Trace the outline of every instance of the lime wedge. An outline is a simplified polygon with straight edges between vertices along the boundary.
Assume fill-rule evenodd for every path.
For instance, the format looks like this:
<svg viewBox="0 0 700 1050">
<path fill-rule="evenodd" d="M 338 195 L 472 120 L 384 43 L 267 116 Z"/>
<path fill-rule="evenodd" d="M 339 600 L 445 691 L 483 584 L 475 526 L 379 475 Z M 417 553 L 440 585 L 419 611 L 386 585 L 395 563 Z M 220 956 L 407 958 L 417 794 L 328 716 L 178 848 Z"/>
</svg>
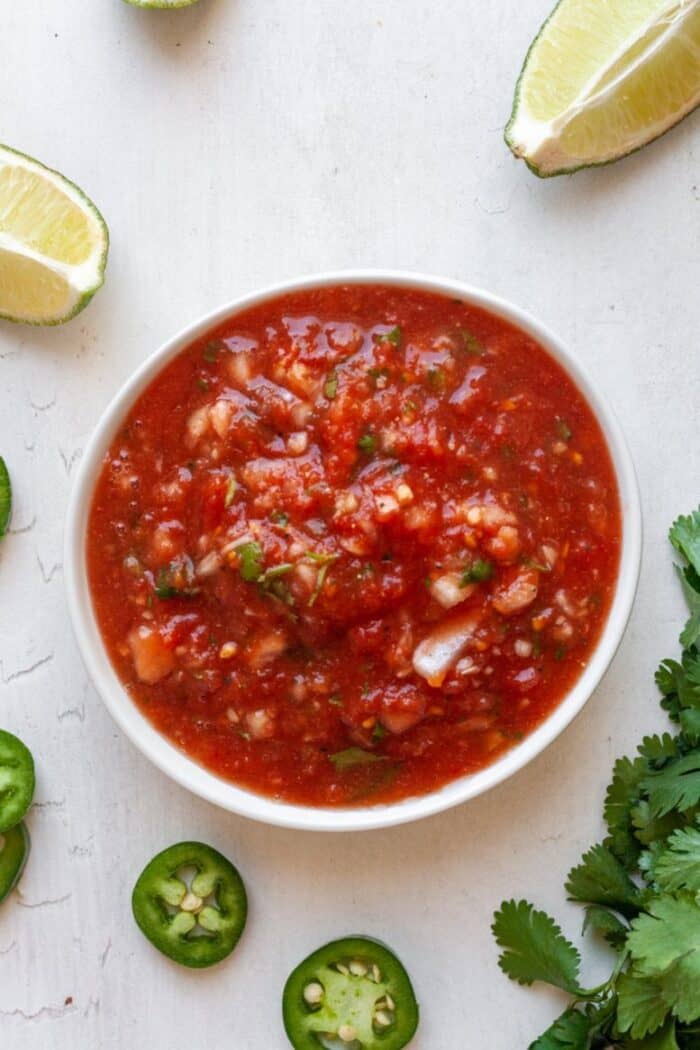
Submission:
<svg viewBox="0 0 700 1050">
<path fill-rule="evenodd" d="M 617 160 L 662 135 L 700 103 L 700 0 L 564 0 L 559 2 L 530 48 L 517 86 L 513 111 L 504 135 L 515 156 L 523 158 L 535 173 L 544 177 Z"/>
<path fill-rule="evenodd" d="M 78 188 L 58 173 L 47 168 L 37 161 L 4 146 L 0 146 L 0 317 L 16 322 L 45 325 L 63 323 L 84 308 L 103 282 L 108 248 L 108 231 L 103 219 L 96 207 Z"/>
<path fill-rule="evenodd" d="M 133 6 L 152 9 L 170 9 L 181 8 L 191 6 L 199 1 L 197 0 L 126 0 L 126 2 Z"/>
<path fill-rule="evenodd" d="M 10 521 L 12 505 L 12 494 L 10 478 L 4 459 L 0 456 L 0 538 L 5 535 Z"/>
</svg>

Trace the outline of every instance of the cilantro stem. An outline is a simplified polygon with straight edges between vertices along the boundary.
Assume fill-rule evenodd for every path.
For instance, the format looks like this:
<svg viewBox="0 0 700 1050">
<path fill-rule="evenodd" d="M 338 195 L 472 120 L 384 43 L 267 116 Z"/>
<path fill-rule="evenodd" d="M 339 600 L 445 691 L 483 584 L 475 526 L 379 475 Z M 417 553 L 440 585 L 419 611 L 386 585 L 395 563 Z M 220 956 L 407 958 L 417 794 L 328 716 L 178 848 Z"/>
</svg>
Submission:
<svg viewBox="0 0 700 1050">
<path fill-rule="evenodd" d="M 629 957 L 629 951 L 626 947 L 618 958 L 610 978 L 605 982 L 591 989 L 580 989 L 574 1002 L 583 1002 L 599 1000 L 612 991 L 616 982 L 618 977 L 626 964 Z"/>
</svg>

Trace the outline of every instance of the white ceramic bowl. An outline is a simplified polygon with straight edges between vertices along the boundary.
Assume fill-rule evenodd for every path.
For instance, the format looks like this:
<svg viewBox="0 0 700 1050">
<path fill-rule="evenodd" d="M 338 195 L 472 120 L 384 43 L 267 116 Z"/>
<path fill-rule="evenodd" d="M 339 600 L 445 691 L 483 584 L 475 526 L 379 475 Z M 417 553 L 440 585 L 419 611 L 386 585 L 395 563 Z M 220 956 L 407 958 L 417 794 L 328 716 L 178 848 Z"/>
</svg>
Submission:
<svg viewBox="0 0 700 1050">
<path fill-rule="evenodd" d="M 496 296 L 456 281 L 396 271 L 352 271 L 311 276 L 270 287 L 227 304 L 182 331 L 148 358 L 116 395 L 101 418 L 83 456 L 74 485 L 67 518 L 64 562 L 69 607 L 78 643 L 89 674 L 117 724 L 135 744 L 157 767 L 192 792 L 232 812 L 267 823 L 292 828 L 329 831 L 353 831 L 396 825 L 434 814 L 477 796 L 515 773 L 550 744 L 582 709 L 613 658 L 626 625 L 636 591 L 641 551 L 641 513 L 634 467 L 616 419 L 601 394 L 569 350 L 552 333 L 526 313 Z M 564 367 L 593 408 L 607 440 L 617 477 L 622 510 L 623 538 L 618 581 L 609 616 L 598 644 L 581 677 L 559 705 L 536 730 L 491 765 L 428 794 L 392 803 L 366 807 L 320 808 L 277 801 L 232 784 L 211 773 L 181 752 L 153 727 L 130 698 L 110 663 L 94 615 L 87 579 L 85 552 L 86 528 L 95 482 L 107 451 L 120 424 L 133 403 L 164 365 L 202 334 L 238 312 L 287 292 L 337 284 L 381 283 L 397 287 L 417 288 L 463 299 L 508 320 L 532 336 Z"/>
</svg>

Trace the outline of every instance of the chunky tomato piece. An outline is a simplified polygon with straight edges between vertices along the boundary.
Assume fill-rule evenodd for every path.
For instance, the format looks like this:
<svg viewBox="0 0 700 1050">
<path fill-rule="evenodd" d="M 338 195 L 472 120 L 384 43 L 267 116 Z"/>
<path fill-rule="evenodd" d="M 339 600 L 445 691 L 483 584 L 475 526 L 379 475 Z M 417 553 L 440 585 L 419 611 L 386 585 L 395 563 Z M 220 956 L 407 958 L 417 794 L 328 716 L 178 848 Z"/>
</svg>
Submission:
<svg viewBox="0 0 700 1050">
<path fill-rule="evenodd" d="M 397 689 L 387 689 L 382 699 L 380 718 L 381 723 L 391 734 L 403 734 L 417 725 L 424 719 L 427 705 L 426 695 L 410 684 L 406 684 Z"/>
</svg>

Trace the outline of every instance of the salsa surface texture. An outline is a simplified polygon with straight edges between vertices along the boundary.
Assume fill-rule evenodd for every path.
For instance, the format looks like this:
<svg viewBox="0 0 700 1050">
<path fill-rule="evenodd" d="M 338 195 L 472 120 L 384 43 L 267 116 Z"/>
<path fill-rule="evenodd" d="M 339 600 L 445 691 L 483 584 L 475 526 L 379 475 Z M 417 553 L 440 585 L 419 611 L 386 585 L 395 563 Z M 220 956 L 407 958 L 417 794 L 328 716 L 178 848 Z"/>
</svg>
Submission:
<svg viewBox="0 0 700 1050">
<path fill-rule="evenodd" d="M 557 706 L 582 672 L 604 626 L 617 577 L 621 540 L 620 508 L 614 472 L 602 431 L 583 396 L 560 366 L 525 333 L 482 309 L 437 294 L 372 285 L 352 285 L 285 295 L 233 316 L 166 365 L 126 417 L 107 455 L 97 484 L 88 525 L 88 570 L 94 608 L 110 658 L 132 698 L 160 731 L 209 770 L 264 795 L 319 806 L 370 804 L 420 795 L 490 763 L 532 730 Z"/>
</svg>

